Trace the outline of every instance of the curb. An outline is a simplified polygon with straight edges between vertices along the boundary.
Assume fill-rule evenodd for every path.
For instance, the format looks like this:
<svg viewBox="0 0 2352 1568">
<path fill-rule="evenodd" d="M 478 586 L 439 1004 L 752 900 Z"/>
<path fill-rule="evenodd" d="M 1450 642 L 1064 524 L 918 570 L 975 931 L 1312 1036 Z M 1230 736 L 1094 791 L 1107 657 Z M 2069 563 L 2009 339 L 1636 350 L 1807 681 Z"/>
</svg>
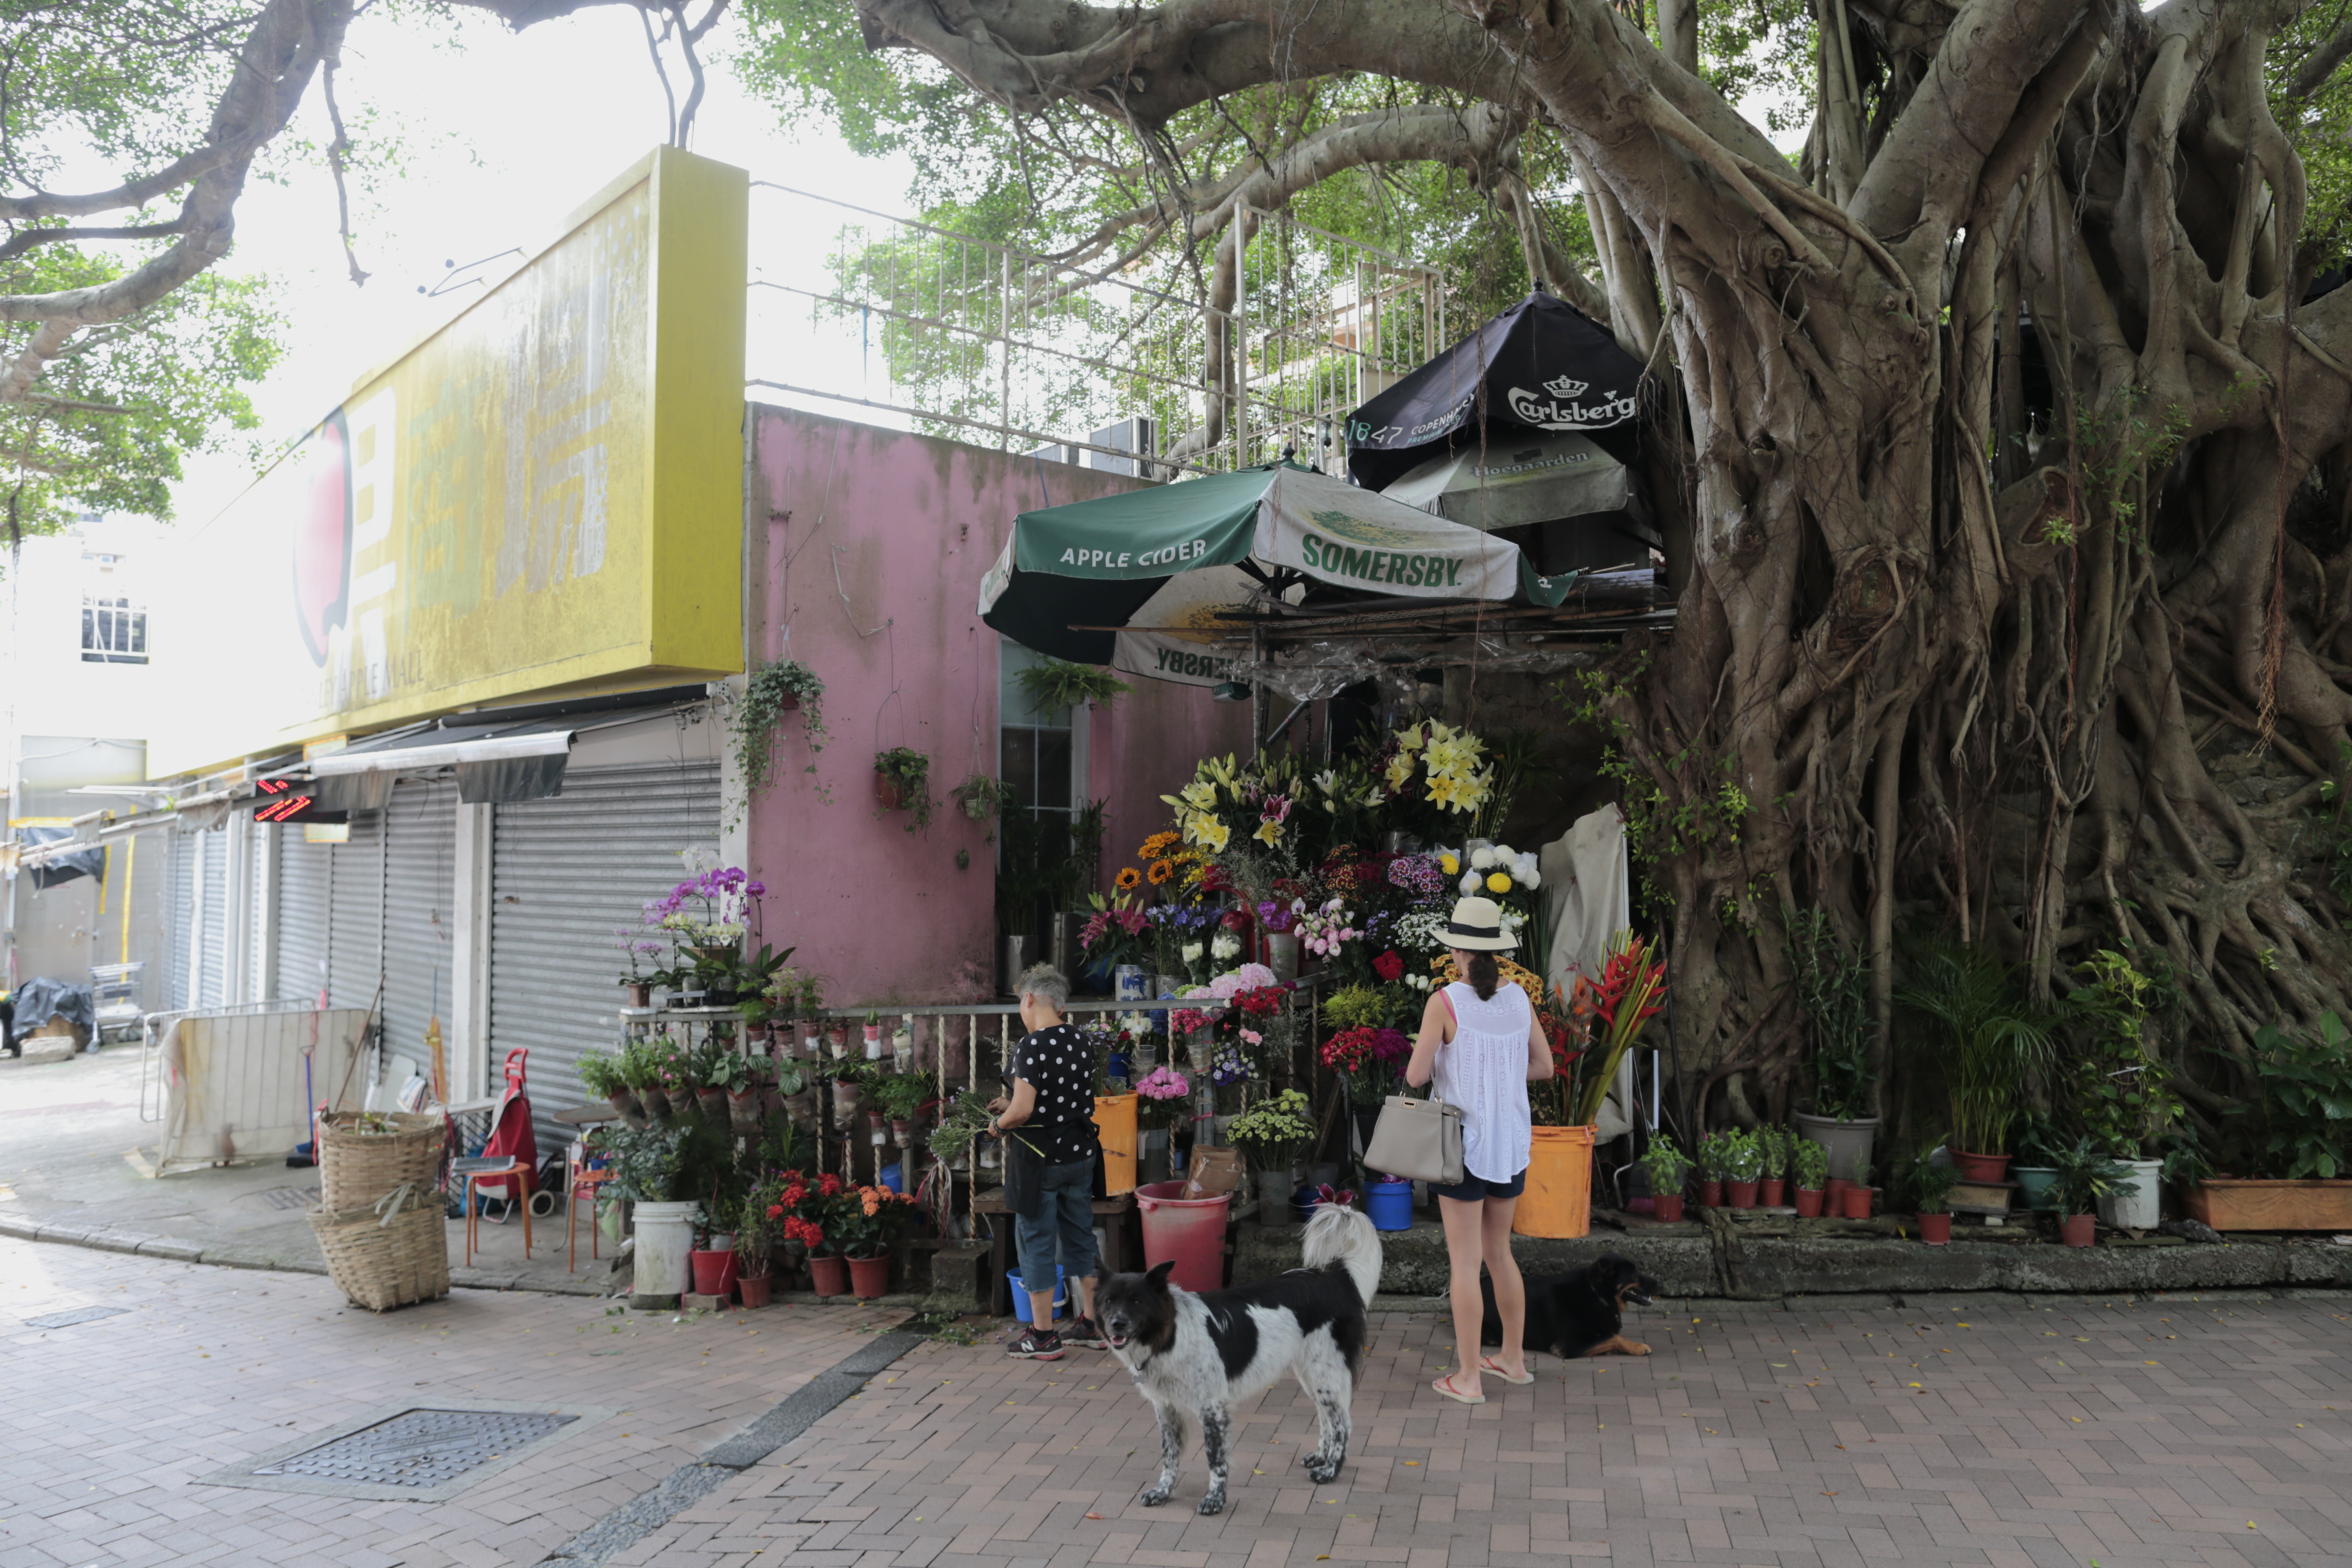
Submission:
<svg viewBox="0 0 2352 1568">
<path fill-rule="evenodd" d="M 0 1214 L 0 1237 L 182 1262 L 228 1268 L 324 1276 L 328 1273 L 323 1259 L 317 1256 L 289 1256 L 269 1248 L 235 1244 L 201 1245 L 182 1239 L 113 1229 L 41 1221 L 25 1215 Z M 524 1284 L 519 1270 L 451 1268 L 452 1287 L 502 1291 L 525 1290 L 539 1294 L 603 1298 L 612 1293 L 605 1286 L 586 1280 L 558 1286 Z"/>
</svg>

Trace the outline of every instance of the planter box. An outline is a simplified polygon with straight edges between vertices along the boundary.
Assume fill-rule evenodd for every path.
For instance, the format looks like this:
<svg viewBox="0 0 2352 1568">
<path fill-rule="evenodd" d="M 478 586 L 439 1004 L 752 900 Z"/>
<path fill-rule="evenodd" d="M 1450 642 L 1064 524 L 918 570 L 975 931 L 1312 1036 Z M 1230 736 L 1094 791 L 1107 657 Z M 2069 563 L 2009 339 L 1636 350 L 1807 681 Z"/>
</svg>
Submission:
<svg viewBox="0 0 2352 1568">
<path fill-rule="evenodd" d="M 2212 1179 L 2189 1191 L 2187 1205 L 2192 1217 L 2218 1231 L 2352 1231 L 2352 1180 L 2310 1180 Z"/>
</svg>

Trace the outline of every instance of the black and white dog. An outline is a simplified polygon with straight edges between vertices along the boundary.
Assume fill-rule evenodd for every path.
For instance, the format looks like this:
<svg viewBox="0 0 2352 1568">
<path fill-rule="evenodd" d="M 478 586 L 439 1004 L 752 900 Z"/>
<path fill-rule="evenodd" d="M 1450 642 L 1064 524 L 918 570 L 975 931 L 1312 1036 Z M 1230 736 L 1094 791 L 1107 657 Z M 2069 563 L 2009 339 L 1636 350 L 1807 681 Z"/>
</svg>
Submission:
<svg viewBox="0 0 2352 1568">
<path fill-rule="evenodd" d="M 1288 1370 L 1316 1405 L 1319 1446 L 1301 1461 L 1318 1485 L 1337 1478 L 1347 1456 L 1354 1380 L 1368 1337 L 1366 1309 L 1377 1287 L 1381 1265 L 1381 1242 L 1368 1215 L 1328 1204 L 1319 1208 L 1305 1232 L 1301 1268 L 1259 1283 L 1197 1294 L 1169 1284 L 1170 1262 L 1144 1273 L 1097 1277 L 1096 1318 L 1111 1352 L 1125 1364 L 1157 1413 L 1161 1443 L 1161 1469 L 1157 1482 L 1139 1497 L 1146 1507 L 1166 1503 L 1176 1481 L 1190 1422 L 1201 1431 L 1210 1483 L 1198 1512 L 1215 1515 L 1224 1508 L 1234 1405 L 1265 1390 Z"/>
</svg>

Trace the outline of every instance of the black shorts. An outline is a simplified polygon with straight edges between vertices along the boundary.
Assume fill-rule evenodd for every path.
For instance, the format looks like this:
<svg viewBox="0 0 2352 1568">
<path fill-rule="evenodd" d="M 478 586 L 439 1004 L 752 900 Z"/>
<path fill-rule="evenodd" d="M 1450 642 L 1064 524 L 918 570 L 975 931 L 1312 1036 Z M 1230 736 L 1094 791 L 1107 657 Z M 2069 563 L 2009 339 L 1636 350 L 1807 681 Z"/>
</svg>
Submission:
<svg viewBox="0 0 2352 1568">
<path fill-rule="evenodd" d="M 1432 1195 L 1468 1202 L 1476 1202 L 1490 1198 L 1512 1198 L 1523 1194 L 1527 1172 L 1524 1168 L 1507 1182 L 1489 1181 L 1465 1173 L 1465 1181 L 1449 1186 L 1432 1183 L 1428 1189 Z"/>
</svg>

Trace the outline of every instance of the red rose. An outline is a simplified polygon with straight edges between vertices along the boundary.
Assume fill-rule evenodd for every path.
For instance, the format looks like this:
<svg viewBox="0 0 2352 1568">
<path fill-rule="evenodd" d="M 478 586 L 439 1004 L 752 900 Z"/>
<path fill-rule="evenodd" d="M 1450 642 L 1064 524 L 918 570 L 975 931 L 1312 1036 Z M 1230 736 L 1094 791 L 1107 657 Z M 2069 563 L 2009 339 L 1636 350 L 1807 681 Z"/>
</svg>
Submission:
<svg viewBox="0 0 2352 1568">
<path fill-rule="evenodd" d="M 1373 963 L 1373 967 L 1377 975 L 1384 982 L 1393 983 L 1402 977 L 1404 967 L 1403 960 L 1396 952 L 1391 950 L 1382 952 Z"/>
</svg>

